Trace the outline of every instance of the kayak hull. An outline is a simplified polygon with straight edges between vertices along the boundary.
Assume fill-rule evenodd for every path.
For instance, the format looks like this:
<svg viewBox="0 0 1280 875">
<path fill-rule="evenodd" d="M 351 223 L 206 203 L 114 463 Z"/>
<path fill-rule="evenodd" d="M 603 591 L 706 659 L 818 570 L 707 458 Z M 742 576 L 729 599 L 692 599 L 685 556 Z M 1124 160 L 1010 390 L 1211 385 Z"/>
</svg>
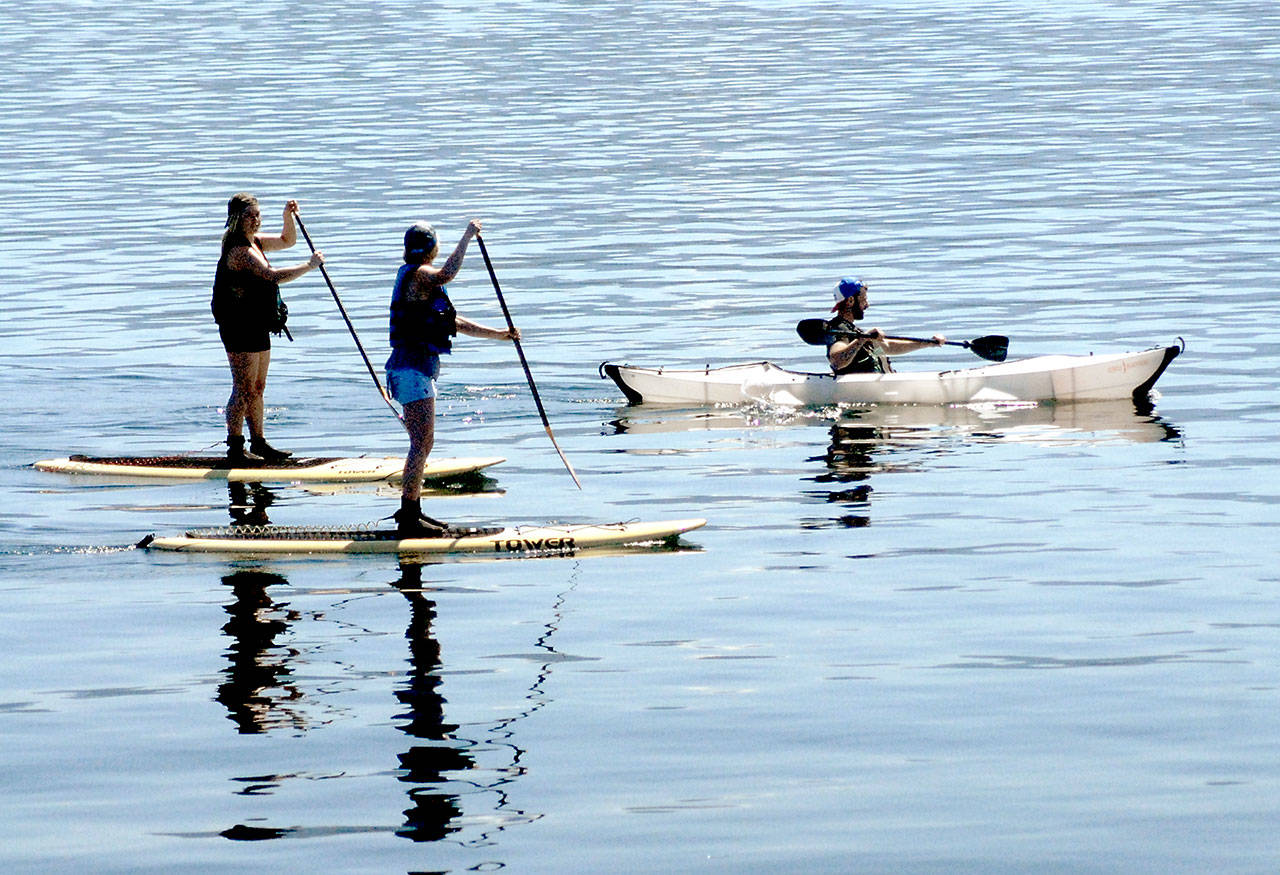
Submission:
<svg viewBox="0 0 1280 875">
<path fill-rule="evenodd" d="M 232 482 L 282 482 L 363 483 L 400 480 L 405 459 L 397 457 L 308 458 L 290 459 L 283 463 L 241 468 L 230 467 L 223 456 L 99 457 L 75 455 L 35 462 L 36 469 L 55 473 L 177 480 L 224 480 Z M 505 461 L 499 457 L 447 458 L 430 460 L 424 474 L 424 480 L 440 480 L 472 474 Z"/>
<path fill-rule="evenodd" d="M 1052 355 L 969 368 L 936 372 L 910 372 L 834 375 L 791 371 L 766 362 L 697 369 L 646 368 L 606 362 L 601 365 L 601 375 L 614 380 L 631 403 L 662 403 L 707 405 L 765 402 L 787 406 L 846 404 L 906 404 L 939 405 L 983 403 L 1030 403 L 1096 401 L 1144 398 L 1181 348 L 1169 345 L 1131 353 L 1074 356 Z"/>
<path fill-rule="evenodd" d="M 629 546 L 675 540 L 679 535 L 706 525 L 705 519 L 680 519 L 648 522 L 508 527 L 483 534 L 441 538 L 396 539 L 391 531 L 352 529 L 327 530 L 302 527 L 231 527 L 190 531 L 178 536 L 145 538 L 137 546 L 148 549 L 187 552 L 246 555 L 317 554 L 375 554 L 488 555 L 494 557 L 569 555 L 594 548 Z"/>
</svg>

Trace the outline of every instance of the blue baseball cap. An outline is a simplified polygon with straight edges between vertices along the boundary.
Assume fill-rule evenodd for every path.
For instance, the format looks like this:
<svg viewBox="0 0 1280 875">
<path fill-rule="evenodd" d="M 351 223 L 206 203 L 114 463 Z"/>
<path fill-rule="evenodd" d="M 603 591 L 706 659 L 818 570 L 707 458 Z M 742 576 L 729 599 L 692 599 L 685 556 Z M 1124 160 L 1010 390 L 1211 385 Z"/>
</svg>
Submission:
<svg viewBox="0 0 1280 875">
<path fill-rule="evenodd" d="M 862 280 L 846 277 L 841 279 L 834 292 L 834 298 L 838 303 L 847 298 L 855 297 L 859 294 L 867 291 L 867 286 Z"/>
</svg>

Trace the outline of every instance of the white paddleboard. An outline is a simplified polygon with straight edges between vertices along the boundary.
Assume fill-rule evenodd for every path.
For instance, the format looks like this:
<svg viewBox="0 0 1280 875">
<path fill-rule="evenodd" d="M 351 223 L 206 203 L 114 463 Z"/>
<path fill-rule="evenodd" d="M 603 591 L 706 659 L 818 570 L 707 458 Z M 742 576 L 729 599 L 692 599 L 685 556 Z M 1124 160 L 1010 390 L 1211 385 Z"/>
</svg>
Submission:
<svg viewBox="0 0 1280 875">
<path fill-rule="evenodd" d="M 314 482 L 337 483 L 390 481 L 401 479 L 404 463 L 402 457 L 356 457 L 352 458 L 316 457 L 291 458 L 282 462 L 248 467 L 230 467 L 224 456 L 197 456 L 183 455 L 140 457 L 102 457 L 75 455 L 67 457 L 38 461 L 33 464 L 38 470 L 68 474 L 183 480 L 223 480 L 237 482 Z M 506 461 L 500 457 L 430 459 L 424 474 L 424 480 L 439 480 L 471 474 Z"/>
<path fill-rule="evenodd" d="M 407 554 L 487 554 L 492 557 L 520 557 L 568 555 L 593 548 L 624 546 L 663 542 L 674 543 L 679 535 L 706 525 L 704 519 L 673 520 L 603 524 L 527 525 L 460 533 L 450 537 L 397 539 L 393 530 L 352 528 L 280 527 L 224 527 L 189 531 L 181 535 L 165 537 L 146 536 L 137 546 L 145 549 L 241 555 L 394 553 Z"/>
</svg>

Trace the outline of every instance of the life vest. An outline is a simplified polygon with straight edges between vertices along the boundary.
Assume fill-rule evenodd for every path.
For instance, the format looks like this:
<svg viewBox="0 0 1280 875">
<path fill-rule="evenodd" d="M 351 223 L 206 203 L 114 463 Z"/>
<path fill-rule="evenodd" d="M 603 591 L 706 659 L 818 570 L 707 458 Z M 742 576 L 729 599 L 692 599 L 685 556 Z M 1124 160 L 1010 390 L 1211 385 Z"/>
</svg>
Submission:
<svg viewBox="0 0 1280 875">
<path fill-rule="evenodd" d="M 278 283 L 263 278 L 251 270 L 231 268 L 227 263 L 227 250 L 223 250 L 216 267 L 211 302 L 211 308 L 214 319 L 220 325 L 244 328 L 263 328 L 279 333 L 283 328 L 283 320 L 279 316 L 278 308 L 283 306 L 280 296 Z M 252 245 L 266 258 L 261 246 L 255 237 Z"/>
<path fill-rule="evenodd" d="M 407 285 L 419 264 L 404 264 L 398 272 L 392 298 L 390 313 L 390 344 L 393 350 L 408 352 L 423 352 L 435 355 L 446 354 L 451 351 L 451 338 L 456 335 L 456 311 L 442 287 L 438 288 L 425 300 L 409 299 Z"/>
<path fill-rule="evenodd" d="M 892 371 L 887 359 L 873 341 L 859 343 L 852 358 L 841 369 L 832 369 L 836 375 L 856 373 L 887 373 Z M 835 343 L 852 341 L 857 343 L 860 339 L 868 337 L 855 324 L 838 317 L 825 323 L 826 335 L 825 339 L 828 352 Z"/>
</svg>

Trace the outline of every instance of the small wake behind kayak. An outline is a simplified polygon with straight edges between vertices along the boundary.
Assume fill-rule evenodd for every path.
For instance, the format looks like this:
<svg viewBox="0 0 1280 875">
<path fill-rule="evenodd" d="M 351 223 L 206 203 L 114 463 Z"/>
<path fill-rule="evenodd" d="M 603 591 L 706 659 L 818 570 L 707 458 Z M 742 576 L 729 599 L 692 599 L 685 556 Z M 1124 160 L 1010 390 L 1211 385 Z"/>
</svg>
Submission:
<svg viewBox="0 0 1280 875">
<path fill-rule="evenodd" d="M 247 467 L 230 467 L 225 456 L 176 455 L 143 457 L 106 457 L 74 455 L 34 462 L 35 469 L 57 473 L 142 478 L 189 480 L 224 480 L 234 482 L 277 482 L 362 483 L 399 480 L 402 474 L 405 459 L 398 457 L 321 457 L 293 458 L 280 462 Z M 446 458 L 430 460 L 424 475 L 424 480 L 440 480 L 472 474 L 505 461 L 502 457 Z"/>
<path fill-rule="evenodd" d="M 643 522 L 622 522 L 610 524 L 530 525 L 485 529 L 461 529 L 455 537 L 398 539 L 394 531 L 365 528 L 265 527 L 223 527 L 188 531 L 181 535 L 166 537 L 146 536 L 137 546 L 144 549 L 240 555 L 400 553 L 398 554 L 483 555 L 498 557 L 566 556 L 594 548 L 630 546 L 663 542 L 673 545 L 680 534 L 702 527 L 706 522 L 703 518 Z"/>
<path fill-rule="evenodd" d="M 1096 401 L 1144 398 L 1182 348 L 1168 345 L 1138 352 L 1091 355 L 1049 355 L 976 367 L 943 371 L 845 374 L 839 376 L 791 371 L 766 362 L 697 369 L 645 368 L 606 362 L 600 366 L 601 376 L 613 379 L 631 403 L 726 404 L 765 402 L 788 406 L 844 404 L 922 404 L 1025 403 Z"/>
</svg>

